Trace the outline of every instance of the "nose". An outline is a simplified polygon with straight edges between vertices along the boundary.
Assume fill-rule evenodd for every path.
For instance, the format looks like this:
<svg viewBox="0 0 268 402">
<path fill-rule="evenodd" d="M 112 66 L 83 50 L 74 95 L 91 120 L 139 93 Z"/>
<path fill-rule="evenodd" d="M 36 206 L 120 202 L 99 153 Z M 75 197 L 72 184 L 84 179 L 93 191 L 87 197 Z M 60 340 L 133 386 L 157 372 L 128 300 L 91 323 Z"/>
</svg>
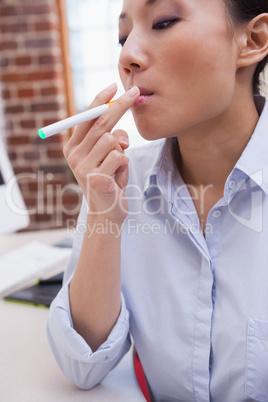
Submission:
<svg viewBox="0 0 268 402">
<path fill-rule="evenodd" d="M 125 75 L 130 75 L 134 72 L 142 71 L 148 67 L 148 53 L 146 50 L 146 45 L 142 38 L 136 33 L 132 32 L 127 38 L 122 48 L 121 53 L 119 59 L 119 68 Z"/>
</svg>

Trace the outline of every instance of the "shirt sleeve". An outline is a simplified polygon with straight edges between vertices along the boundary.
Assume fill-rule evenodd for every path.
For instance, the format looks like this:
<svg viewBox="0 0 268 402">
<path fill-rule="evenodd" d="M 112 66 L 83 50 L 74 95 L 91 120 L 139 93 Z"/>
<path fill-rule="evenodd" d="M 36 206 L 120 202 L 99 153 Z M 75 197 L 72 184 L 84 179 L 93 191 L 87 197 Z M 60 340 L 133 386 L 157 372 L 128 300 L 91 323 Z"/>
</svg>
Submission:
<svg viewBox="0 0 268 402">
<path fill-rule="evenodd" d="M 51 304 L 47 324 L 47 335 L 51 350 L 60 368 L 65 376 L 79 387 L 83 389 L 89 389 L 93 387 L 97 384 L 114 368 L 129 349 L 131 344 L 129 332 L 129 314 L 126 307 L 124 298 L 122 294 L 121 311 L 119 317 L 114 327 L 105 342 L 93 353 L 90 347 L 86 342 L 74 329 L 70 310 L 69 297 L 69 285 L 79 254 L 83 236 L 78 231 L 75 238 L 72 255 L 65 274 L 64 284 L 57 296 Z M 82 222 L 87 212 L 83 204 L 78 222 L 78 226 Z M 85 314 L 90 314 L 90 311 L 85 312 Z"/>
<path fill-rule="evenodd" d="M 49 343 L 53 354 L 60 368 L 65 376 L 79 387 L 83 389 L 89 389 L 93 387 L 97 384 L 114 368 L 129 349 L 131 344 L 129 333 L 129 319 L 123 296 L 122 297 L 122 305 L 120 314 L 118 320 L 107 339 L 94 353 L 84 339 L 74 330 L 69 305 L 68 288 L 68 284 L 65 284 L 56 298 L 52 303 L 50 309 L 49 318 L 47 324 L 47 334 Z M 86 313 L 90 314 L 90 311 Z"/>
</svg>

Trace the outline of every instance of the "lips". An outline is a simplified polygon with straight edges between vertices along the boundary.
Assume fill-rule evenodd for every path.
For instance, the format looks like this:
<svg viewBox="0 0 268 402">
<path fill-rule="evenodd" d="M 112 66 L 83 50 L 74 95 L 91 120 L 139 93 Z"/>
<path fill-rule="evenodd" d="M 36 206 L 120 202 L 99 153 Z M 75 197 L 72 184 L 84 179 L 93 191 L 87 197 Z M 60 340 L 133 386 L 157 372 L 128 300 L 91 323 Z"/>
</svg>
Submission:
<svg viewBox="0 0 268 402">
<path fill-rule="evenodd" d="M 147 104 L 150 99 L 153 94 L 154 96 L 154 94 L 151 90 L 138 86 L 138 87 L 140 91 L 140 95 L 139 97 L 133 106 L 136 107 Z"/>
<path fill-rule="evenodd" d="M 140 96 L 149 96 L 153 95 L 153 92 L 145 88 L 138 86 L 138 87 L 140 91 Z"/>
</svg>

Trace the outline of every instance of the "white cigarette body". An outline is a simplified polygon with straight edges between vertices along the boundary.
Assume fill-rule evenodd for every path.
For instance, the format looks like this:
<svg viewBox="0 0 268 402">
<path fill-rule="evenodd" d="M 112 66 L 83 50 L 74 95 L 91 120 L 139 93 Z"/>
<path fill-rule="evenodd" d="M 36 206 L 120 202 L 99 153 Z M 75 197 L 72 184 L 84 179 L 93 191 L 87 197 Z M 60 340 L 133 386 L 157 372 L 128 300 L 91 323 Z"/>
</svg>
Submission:
<svg viewBox="0 0 268 402">
<path fill-rule="evenodd" d="M 98 117 L 102 115 L 109 107 L 110 102 L 109 104 L 104 104 L 75 115 L 60 121 L 44 127 L 38 130 L 38 135 L 39 133 L 40 138 L 45 139 L 67 129 L 74 127 L 79 124 L 89 121 Z"/>
</svg>

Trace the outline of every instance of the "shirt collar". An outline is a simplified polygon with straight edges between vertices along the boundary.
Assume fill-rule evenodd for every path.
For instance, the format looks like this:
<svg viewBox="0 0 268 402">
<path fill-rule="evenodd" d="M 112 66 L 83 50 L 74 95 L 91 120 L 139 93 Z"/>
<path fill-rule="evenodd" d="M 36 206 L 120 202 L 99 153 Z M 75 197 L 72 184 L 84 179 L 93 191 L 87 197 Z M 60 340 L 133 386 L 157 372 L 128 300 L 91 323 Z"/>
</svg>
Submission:
<svg viewBox="0 0 268 402">
<path fill-rule="evenodd" d="M 240 176 L 241 178 L 244 177 L 244 181 L 249 178 L 268 195 L 268 161 L 267 157 L 268 153 L 268 103 L 266 99 L 260 96 L 256 96 L 255 99 L 256 105 L 260 115 L 258 122 L 252 135 L 247 145 L 228 178 L 226 184 L 230 184 L 234 177 Z"/>
<path fill-rule="evenodd" d="M 180 176 L 174 161 L 174 150 L 175 149 L 174 143 L 178 140 L 175 138 L 169 138 L 159 141 L 155 158 L 152 165 L 147 173 L 147 177 L 145 182 L 144 191 L 145 196 L 150 196 L 152 191 L 154 191 L 156 186 L 164 192 L 167 187 L 167 183 L 171 183 L 171 181 L 174 186 L 174 180 L 177 181 L 177 177 Z"/>
</svg>

